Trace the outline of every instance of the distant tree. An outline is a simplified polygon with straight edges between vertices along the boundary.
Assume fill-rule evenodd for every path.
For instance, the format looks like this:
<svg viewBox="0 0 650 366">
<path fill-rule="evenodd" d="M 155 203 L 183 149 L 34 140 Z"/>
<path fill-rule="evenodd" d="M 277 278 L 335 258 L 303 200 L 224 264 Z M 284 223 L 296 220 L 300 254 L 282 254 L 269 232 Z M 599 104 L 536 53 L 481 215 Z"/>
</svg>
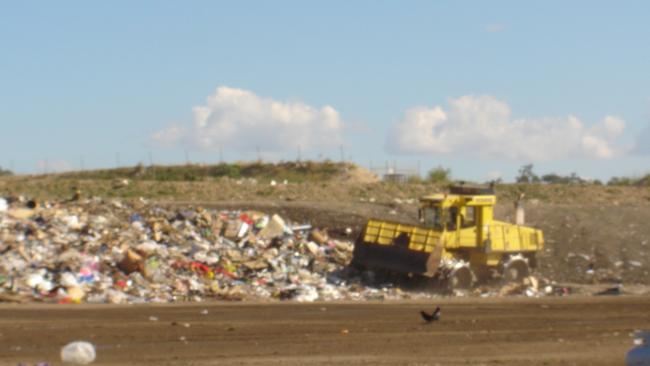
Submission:
<svg viewBox="0 0 650 366">
<path fill-rule="evenodd" d="M 9 176 L 13 175 L 13 172 L 9 170 L 3 169 L 1 166 L 0 168 L 0 176 Z"/>
<path fill-rule="evenodd" d="M 450 169 L 439 166 L 428 171 L 427 176 L 427 181 L 434 183 L 445 183 L 451 181 L 451 171 Z"/>
<path fill-rule="evenodd" d="M 563 177 L 555 173 L 549 173 L 551 174 L 546 174 L 541 177 L 541 180 L 546 183 L 553 184 L 564 183 L 563 181 Z"/>
<path fill-rule="evenodd" d="M 588 182 L 588 181 L 580 177 L 574 171 L 568 176 L 564 176 L 554 173 L 546 174 L 541 177 L 541 181 L 546 183 L 553 184 L 583 184 Z"/>
<path fill-rule="evenodd" d="M 572 172 L 570 176 L 568 178 L 568 183 L 571 184 L 581 184 L 586 182 L 585 180 L 578 176 L 576 172 Z"/>
<path fill-rule="evenodd" d="M 650 186 L 650 174 L 646 174 L 645 176 L 639 178 L 625 177 L 612 177 L 607 183 L 607 185 L 614 186 Z"/>
<path fill-rule="evenodd" d="M 516 181 L 518 183 L 532 183 L 539 182 L 540 178 L 533 172 L 533 164 L 528 164 L 522 166 L 519 171 L 519 175 L 517 176 Z"/>
<path fill-rule="evenodd" d="M 613 177 L 608 181 L 607 185 L 614 186 L 629 186 L 634 184 L 634 179 L 633 179 L 629 177 Z"/>
<path fill-rule="evenodd" d="M 641 178 L 637 180 L 636 184 L 640 186 L 646 186 L 644 187 L 650 186 L 650 174 L 647 174 Z"/>
</svg>

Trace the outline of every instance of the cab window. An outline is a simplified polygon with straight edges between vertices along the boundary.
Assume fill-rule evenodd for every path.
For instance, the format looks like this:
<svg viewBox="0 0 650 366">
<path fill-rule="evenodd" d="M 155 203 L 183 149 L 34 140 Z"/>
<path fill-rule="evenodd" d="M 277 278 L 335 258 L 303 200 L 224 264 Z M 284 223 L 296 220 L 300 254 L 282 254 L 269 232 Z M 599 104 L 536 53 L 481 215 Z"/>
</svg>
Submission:
<svg viewBox="0 0 650 366">
<path fill-rule="evenodd" d="M 439 207 L 425 207 L 422 212 L 423 212 L 423 221 L 425 226 L 432 228 L 441 228 L 441 211 Z"/>
<path fill-rule="evenodd" d="M 457 224 L 457 220 L 459 213 L 459 208 L 455 206 L 451 206 L 448 210 L 449 212 L 447 225 L 447 229 L 450 230 L 455 230 L 457 227 L 456 222 Z"/>
<path fill-rule="evenodd" d="M 475 218 L 475 207 L 468 207 L 460 208 L 455 206 L 451 206 L 448 210 L 447 230 L 455 230 L 458 228 L 466 228 L 474 226 L 476 221 Z"/>
<path fill-rule="evenodd" d="M 465 208 L 465 214 L 462 221 L 461 225 L 463 228 L 475 226 L 476 224 L 476 208 L 472 206 L 469 206 Z"/>
</svg>

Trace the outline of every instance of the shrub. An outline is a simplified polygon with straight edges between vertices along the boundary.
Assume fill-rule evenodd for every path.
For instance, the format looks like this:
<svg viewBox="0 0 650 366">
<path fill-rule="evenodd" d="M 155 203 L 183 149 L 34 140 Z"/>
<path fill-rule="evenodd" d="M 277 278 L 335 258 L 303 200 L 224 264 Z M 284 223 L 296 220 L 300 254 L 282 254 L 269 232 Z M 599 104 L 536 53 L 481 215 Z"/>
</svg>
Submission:
<svg viewBox="0 0 650 366">
<path fill-rule="evenodd" d="M 0 168 L 0 176 L 12 176 L 13 174 L 13 172 L 9 170 L 3 169 L 1 166 Z"/>
<path fill-rule="evenodd" d="M 445 168 L 439 166 L 428 171 L 427 176 L 427 181 L 434 183 L 446 183 L 451 181 L 451 169 Z"/>
<path fill-rule="evenodd" d="M 516 179 L 517 184 L 518 183 L 532 183 L 539 182 L 540 178 L 533 172 L 533 164 L 527 164 L 529 165 L 524 165 L 520 168 L 519 173 L 519 174 Z"/>
</svg>

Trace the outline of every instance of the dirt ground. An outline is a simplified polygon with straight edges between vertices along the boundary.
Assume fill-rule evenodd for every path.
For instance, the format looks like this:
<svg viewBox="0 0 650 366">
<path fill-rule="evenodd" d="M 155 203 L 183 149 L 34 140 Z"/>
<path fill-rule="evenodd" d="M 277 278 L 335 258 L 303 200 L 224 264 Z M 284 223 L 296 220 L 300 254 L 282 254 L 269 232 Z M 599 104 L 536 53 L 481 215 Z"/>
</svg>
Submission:
<svg viewBox="0 0 650 366">
<path fill-rule="evenodd" d="M 413 302 L 231 304 L 222 303 L 175 305 L 91 306 L 4 305 L 0 306 L 0 365 L 15 365 L 19 362 L 47 361 L 52 365 L 60 365 L 59 350 L 67 342 L 81 339 L 96 343 L 98 357 L 94 365 L 329 365 L 337 364 L 378 365 L 622 365 L 626 353 L 632 346 L 631 331 L 650 328 L 650 297 L 580 297 L 532 299 L 514 298 L 469 299 L 463 298 L 441 300 L 442 316 L 440 321 L 428 325 L 420 319 L 419 310 L 430 309 L 436 304 Z"/>
</svg>

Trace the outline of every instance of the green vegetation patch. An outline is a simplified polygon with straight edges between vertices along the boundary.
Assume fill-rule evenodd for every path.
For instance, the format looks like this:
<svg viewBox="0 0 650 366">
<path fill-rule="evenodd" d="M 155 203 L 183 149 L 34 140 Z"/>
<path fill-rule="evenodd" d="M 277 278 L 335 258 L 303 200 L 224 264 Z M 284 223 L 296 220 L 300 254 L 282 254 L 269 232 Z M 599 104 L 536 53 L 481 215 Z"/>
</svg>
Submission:
<svg viewBox="0 0 650 366">
<path fill-rule="evenodd" d="M 139 165 L 134 167 L 98 170 L 74 172 L 60 174 L 59 177 L 67 179 L 121 179 L 126 178 L 135 180 L 172 181 L 199 181 L 225 177 L 234 179 L 247 178 L 252 178 L 260 180 L 288 180 L 294 182 L 326 181 L 340 178 L 350 169 L 354 168 L 353 164 L 327 161 L 323 162 L 303 161 L 305 162 L 291 162 L 269 163 L 256 162 L 248 163 L 222 163 L 214 165 L 190 164 L 178 166 L 149 166 Z"/>
</svg>

